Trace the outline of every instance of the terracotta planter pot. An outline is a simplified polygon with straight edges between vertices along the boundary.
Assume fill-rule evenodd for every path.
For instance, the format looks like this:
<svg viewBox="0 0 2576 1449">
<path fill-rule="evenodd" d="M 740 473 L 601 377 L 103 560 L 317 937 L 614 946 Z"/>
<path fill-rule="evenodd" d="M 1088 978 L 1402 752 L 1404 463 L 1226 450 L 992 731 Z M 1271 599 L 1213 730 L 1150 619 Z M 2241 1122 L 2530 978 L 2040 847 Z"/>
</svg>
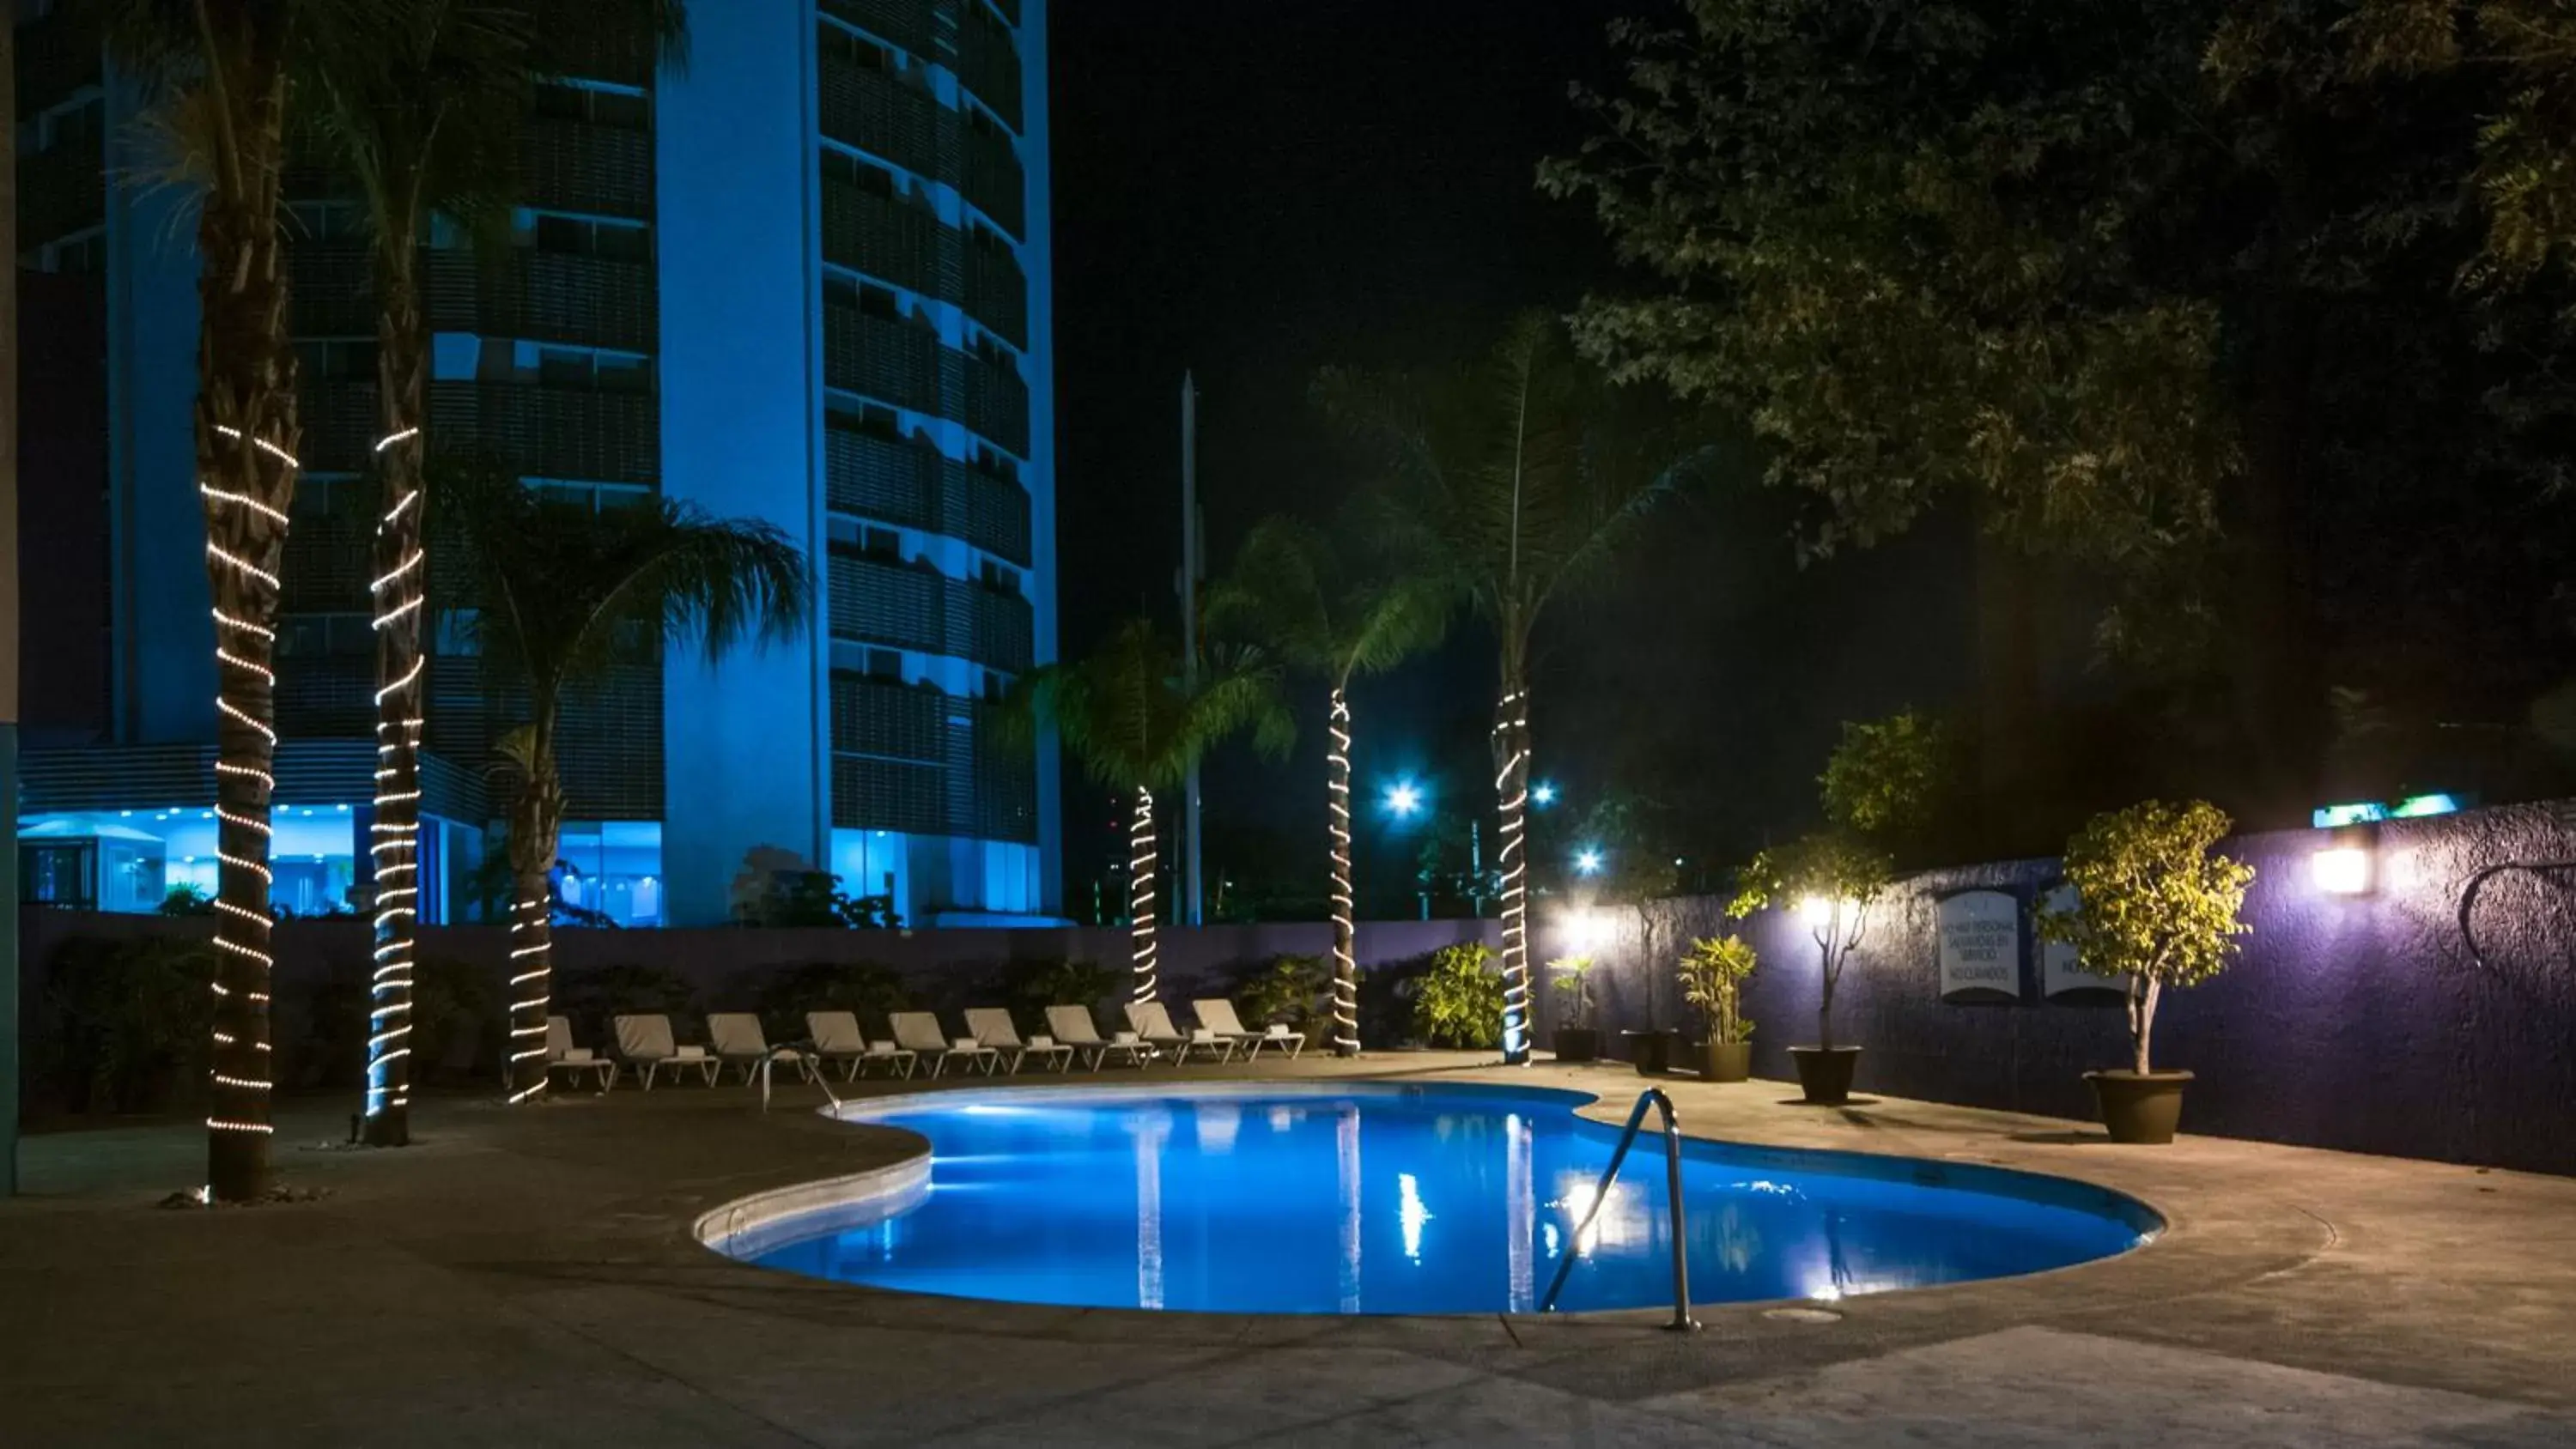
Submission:
<svg viewBox="0 0 2576 1449">
<path fill-rule="evenodd" d="M 2101 1118 L 2114 1142 L 2147 1145 L 2169 1144 L 2176 1132 L 2184 1091 L 2195 1075 L 2188 1071 L 2167 1071 L 2144 1074 L 2124 1070 L 2087 1072 L 2086 1079 L 2093 1088 Z"/>
<path fill-rule="evenodd" d="M 1712 1041 L 1703 1044 L 1701 1069 L 1703 1080 L 1714 1082 L 1742 1082 L 1750 1079 L 1751 1047 L 1749 1043 L 1723 1043 Z"/>
<path fill-rule="evenodd" d="M 1554 1034 L 1552 1046 L 1556 1060 L 1568 1064 L 1593 1062 L 1598 1058 L 1600 1034 L 1595 1028 L 1561 1028 Z"/>
<path fill-rule="evenodd" d="M 1802 1047 L 1789 1048 L 1800 1082 L 1804 1100 L 1811 1104 L 1840 1105 L 1848 1100 L 1857 1062 L 1863 1049 L 1856 1047 Z"/>
</svg>

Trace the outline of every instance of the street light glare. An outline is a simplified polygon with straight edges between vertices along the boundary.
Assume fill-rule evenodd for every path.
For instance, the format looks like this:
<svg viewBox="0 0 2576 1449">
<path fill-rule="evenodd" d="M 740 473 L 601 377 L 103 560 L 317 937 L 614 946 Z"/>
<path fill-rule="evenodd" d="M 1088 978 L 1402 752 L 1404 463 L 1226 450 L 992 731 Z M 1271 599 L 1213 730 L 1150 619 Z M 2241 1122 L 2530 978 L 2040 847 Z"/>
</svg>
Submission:
<svg viewBox="0 0 2576 1449">
<path fill-rule="evenodd" d="M 1386 807 L 1398 816 L 1408 816 L 1414 813 L 1421 807 L 1422 797 L 1420 789 L 1410 781 L 1404 781 L 1389 787 L 1385 796 Z"/>
<path fill-rule="evenodd" d="M 1578 853 L 1575 859 L 1575 867 L 1578 873 L 1585 875 L 1597 874 L 1603 867 L 1603 855 L 1597 848 L 1585 848 Z"/>
<path fill-rule="evenodd" d="M 1557 797 L 1557 790 L 1553 783 L 1543 781 L 1535 784 L 1530 793 L 1532 802 L 1538 806 L 1545 807 L 1553 804 Z"/>
</svg>

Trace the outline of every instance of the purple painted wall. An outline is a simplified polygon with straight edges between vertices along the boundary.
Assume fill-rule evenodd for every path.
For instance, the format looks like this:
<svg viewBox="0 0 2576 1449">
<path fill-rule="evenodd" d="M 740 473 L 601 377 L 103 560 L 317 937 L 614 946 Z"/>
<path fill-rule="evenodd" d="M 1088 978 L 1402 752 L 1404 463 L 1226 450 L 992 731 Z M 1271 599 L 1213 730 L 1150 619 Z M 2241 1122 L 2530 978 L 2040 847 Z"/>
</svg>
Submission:
<svg viewBox="0 0 2576 1449">
<path fill-rule="evenodd" d="M 2485 965 L 2464 949 L 2457 922 L 2463 890 L 2480 869 L 2508 861 L 2576 861 L 2576 810 L 2564 804 L 2491 810 L 2378 826 L 2378 889 L 2361 897 L 2322 896 L 2312 885 L 2309 858 L 2329 840 L 2323 831 L 2241 837 L 2224 848 L 2256 866 L 2240 960 L 2208 985 L 2166 995 L 2156 1023 L 2156 1064 L 2196 1072 L 2184 1113 L 2186 1131 L 2562 1173 L 2576 1173 L 2576 871 L 2497 873 L 2480 890 L 2471 916 Z M 2037 948 L 2024 917 L 2020 1003 L 1953 1006 L 1940 1001 L 1934 900 L 1974 886 L 2010 891 L 2027 905 L 2057 874 L 2052 860 L 1933 871 L 1904 881 L 1880 908 L 1836 995 L 1837 1041 L 1864 1046 L 1859 1091 L 2076 1118 L 2093 1117 L 2083 1070 L 2126 1065 L 2127 1038 L 2116 996 L 2084 1006 L 2040 999 Z M 1757 1076 L 1793 1078 L 1785 1048 L 1815 1040 L 1818 950 L 1801 925 L 1778 910 L 1731 924 L 1718 898 L 1688 898 L 1611 911 L 1614 943 L 1596 952 L 1598 1020 L 1602 1028 L 1678 1027 L 1697 1038 L 1700 1024 L 1680 1000 L 1669 966 L 1694 936 L 1740 931 L 1760 949 L 1762 966 L 1748 987 Z M 1542 1004 L 1543 1043 L 1558 1002 Z"/>
</svg>

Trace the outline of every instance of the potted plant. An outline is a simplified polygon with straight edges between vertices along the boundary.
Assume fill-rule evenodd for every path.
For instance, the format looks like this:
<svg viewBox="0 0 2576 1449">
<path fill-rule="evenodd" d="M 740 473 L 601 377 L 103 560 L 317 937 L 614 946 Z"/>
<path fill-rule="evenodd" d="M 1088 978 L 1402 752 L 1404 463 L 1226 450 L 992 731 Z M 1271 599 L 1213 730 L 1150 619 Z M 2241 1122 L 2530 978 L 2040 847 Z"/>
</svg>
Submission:
<svg viewBox="0 0 2576 1449">
<path fill-rule="evenodd" d="M 1835 1044 L 1832 1031 L 1833 1001 L 1844 969 L 1866 935 L 1870 912 L 1889 882 L 1893 866 L 1887 857 L 1847 834 L 1829 832 L 1810 835 L 1785 846 L 1763 851 L 1743 870 L 1740 892 L 1727 909 L 1738 920 L 1772 904 L 1796 910 L 1819 947 L 1820 983 L 1817 1045 L 1789 1047 L 1806 1102 L 1833 1105 L 1847 1101 L 1861 1048 Z"/>
<path fill-rule="evenodd" d="M 1489 1049 L 1499 1045 L 1503 1034 L 1505 995 L 1503 977 L 1490 967 L 1496 953 L 1482 943 L 1462 943 L 1440 948 L 1434 953 L 1428 969 L 1403 987 L 1412 999 L 1412 1025 L 1417 1038 L 1434 1047 Z"/>
<path fill-rule="evenodd" d="M 2095 816 L 2067 845 L 2063 874 L 2074 892 L 2073 904 L 2039 911 L 2037 932 L 2043 939 L 2073 945 L 2079 969 L 2118 980 L 2124 978 L 2133 1067 L 2088 1073 L 2104 1123 L 2117 1143 L 2163 1144 L 2171 1141 L 2191 1071 L 2154 1071 L 2149 1052 L 2155 1014 L 2164 988 L 2195 986 L 2224 970 L 2237 950 L 2234 938 L 2250 928 L 2238 917 L 2254 868 L 2211 851 L 2232 826 L 2228 815 L 2207 802 L 2147 802 Z"/>
<path fill-rule="evenodd" d="M 1548 970 L 1563 1003 L 1553 1041 L 1554 1056 L 1560 1063 L 1588 1063 L 1598 1059 L 1599 1035 L 1591 1020 L 1591 1003 L 1588 978 L 1596 963 L 1591 956 L 1570 956 L 1549 961 Z"/>
<path fill-rule="evenodd" d="M 1739 989 L 1759 964 L 1755 948 L 1736 935 L 1694 939 L 1689 952 L 1680 959 L 1677 973 L 1685 1001 L 1701 1012 L 1707 1029 L 1702 1051 L 1702 1079 L 1714 1082 L 1742 1082 L 1750 1078 L 1752 1022 L 1741 1013 Z"/>
</svg>

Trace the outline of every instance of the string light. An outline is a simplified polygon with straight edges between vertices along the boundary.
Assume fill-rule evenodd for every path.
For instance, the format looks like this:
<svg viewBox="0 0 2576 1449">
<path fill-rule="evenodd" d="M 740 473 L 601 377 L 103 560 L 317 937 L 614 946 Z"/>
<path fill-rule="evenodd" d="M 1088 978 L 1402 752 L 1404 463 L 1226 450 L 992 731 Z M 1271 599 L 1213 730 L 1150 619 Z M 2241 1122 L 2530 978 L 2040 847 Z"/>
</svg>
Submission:
<svg viewBox="0 0 2576 1449">
<path fill-rule="evenodd" d="M 1150 789 L 1138 788 L 1131 823 L 1131 965 L 1133 973 L 1132 999 L 1141 1003 L 1156 1000 L 1158 993 L 1158 954 L 1155 879 L 1157 848 L 1153 819 L 1153 797 Z"/>
<path fill-rule="evenodd" d="M 1513 689 L 1498 700 L 1495 749 L 1498 766 L 1495 787 L 1500 797 L 1498 857 L 1503 944 L 1504 1008 L 1503 1047 L 1507 1063 L 1523 1060 L 1528 1000 L 1524 832 L 1527 797 L 1527 692 Z"/>
<path fill-rule="evenodd" d="M 1355 958 L 1352 951 L 1355 904 L 1350 859 L 1352 845 L 1350 791 L 1351 714 L 1342 687 L 1331 690 L 1328 718 L 1328 829 L 1331 840 L 1331 895 L 1334 929 L 1333 947 L 1334 963 L 1333 992 L 1334 1048 L 1339 1055 L 1356 1056 L 1361 1050 L 1357 1014 Z"/>
<path fill-rule="evenodd" d="M 376 529 L 380 560 L 389 552 L 398 560 L 369 584 L 381 661 L 402 671 L 374 693 L 378 761 L 369 853 L 376 905 L 365 1114 L 370 1122 L 370 1141 L 398 1144 L 407 1141 L 416 931 L 420 896 L 418 752 L 424 723 L 415 691 L 425 665 L 416 630 L 427 597 L 422 584 L 424 553 L 416 537 L 400 532 L 422 493 L 409 471 L 388 470 L 387 502 Z M 419 425 L 392 430 L 372 445 L 375 456 L 422 435 Z"/>
<path fill-rule="evenodd" d="M 214 907 L 222 923 L 214 945 L 245 968 L 238 990 L 219 979 L 211 983 L 218 1004 L 210 1082 L 217 1090 L 217 1110 L 205 1119 L 209 1132 L 268 1137 L 269 1053 L 265 1020 L 274 961 L 266 948 L 274 922 L 265 908 L 274 877 L 265 860 L 274 836 L 268 816 L 276 781 L 266 769 L 219 758 L 213 767 L 219 779 L 237 782 L 250 796 L 245 810 L 219 796 L 211 815 L 219 822 L 216 858 L 225 874 L 250 876 L 259 883 L 259 910 L 224 899 L 220 883 Z M 282 582 L 278 574 L 220 540 L 280 547 L 290 519 L 286 510 L 268 499 L 199 478 L 207 531 L 206 553 L 210 576 L 228 572 L 245 582 L 260 614 L 274 609 Z M 251 731 L 272 751 L 279 737 L 269 721 L 237 699 L 234 686 L 256 681 L 254 699 L 270 700 L 277 676 L 263 658 L 276 643 L 273 626 L 215 608 L 209 610 L 217 628 L 218 690 L 215 703 L 221 717 Z M 285 448 L 266 438 L 249 437 L 248 445 L 284 465 L 287 497 L 300 464 Z M 248 1032 L 225 1030 L 233 1003 L 248 1012 Z M 246 441 L 241 429 L 217 422 L 210 431 L 236 444 Z"/>
<path fill-rule="evenodd" d="M 511 1046 L 508 1069 L 511 1082 L 516 1083 L 520 1062 L 544 1056 L 547 1026 L 541 1019 L 525 1025 L 530 1016 L 542 1017 L 546 1004 L 551 942 L 546 931 L 549 903 L 543 899 L 515 901 L 510 929 L 513 947 L 509 954 L 514 971 L 525 961 L 529 966 L 510 977 L 509 986 L 513 992 Z M 540 1071 L 526 1087 L 514 1090 L 506 1100 L 513 1105 L 544 1092 L 549 1078 Z M 534 1043 L 521 1047 L 519 1042 L 534 1037 Z"/>
</svg>

